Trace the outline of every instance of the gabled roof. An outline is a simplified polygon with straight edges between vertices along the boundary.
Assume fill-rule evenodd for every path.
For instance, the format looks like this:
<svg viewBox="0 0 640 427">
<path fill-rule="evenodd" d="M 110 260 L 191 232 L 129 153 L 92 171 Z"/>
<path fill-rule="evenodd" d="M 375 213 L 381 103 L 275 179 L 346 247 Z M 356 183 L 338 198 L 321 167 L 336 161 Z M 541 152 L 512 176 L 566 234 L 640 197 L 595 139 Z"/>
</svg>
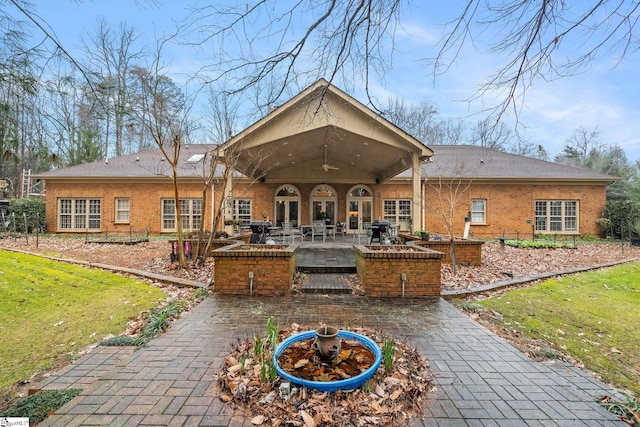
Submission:
<svg viewBox="0 0 640 427">
<path fill-rule="evenodd" d="M 462 178 L 476 180 L 502 180 L 515 181 L 519 180 L 558 181 L 580 181 L 609 182 L 619 180 L 619 178 L 585 169 L 573 167 L 523 156 L 507 153 L 493 149 L 476 146 L 464 146 L 437 145 L 433 147 L 434 155 L 429 162 L 423 163 L 421 167 L 421 175 L 429 179 L 438 177 L 447 179 L 456 178 Z"/>
<path fill-rule="evenodd" d="M 412 167 L 412 156 L 417 155 L 421 162 L 433 154 L 430 148 L 341 90 L 321 79 L 222 145 L 228 158 L 234 158 L 235 169 L 246 175 L 264 179 L 268 182 L 316 182 L 320 181 L 373 183 L 384 181 Z"/>
</svg>

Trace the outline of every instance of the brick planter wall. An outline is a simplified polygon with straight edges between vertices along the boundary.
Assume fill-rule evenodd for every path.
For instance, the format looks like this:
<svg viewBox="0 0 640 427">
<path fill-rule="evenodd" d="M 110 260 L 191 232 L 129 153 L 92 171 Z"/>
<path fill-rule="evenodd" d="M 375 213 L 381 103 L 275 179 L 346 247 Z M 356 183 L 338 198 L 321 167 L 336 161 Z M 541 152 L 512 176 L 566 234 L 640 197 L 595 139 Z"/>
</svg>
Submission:
<svg viewBox="0 0 640 427">
<path fill-rule="evenodd" d="M 235 245 L 224 247 L 211 252 L 214 259 L 214 291 L 222 294 L 251 295 L 249 272 L 253 272 L 253 295 L 272 296 L 278 296 L 287 295 L 292 287 L 296 264 L 295 250 L 298 245 L 253 245 L 240 243 Z"/>
<path fill-rule="evenodd" d="M 388 246 L 368 245 L 356 245 L 355 248 L 357 273 L 360 277 L 367 296 L 384 297 L 402 297 L 402 284 L 401 273 L 407 274 L 404 289 L 404 296 L 417 298 L 428 297 L 439 297 L 441 286 L 441 259 L 445 254 L 417 246 L 399 245 Z"/>
<path fill-rule="evenodd" d="M 482 246 L 484 242 L 476 240 L 461 240 L 455 240 L 455 244 L 456 262 L 461 263 L 479 266 L 482 265 Z M 441 252 L 444 254 L 442 262 L 447 263 L 451 263 L 451 248 L 450 241 L 446 240 L 435 241 L 413 240 L 409 244 Z"/>
</svg>

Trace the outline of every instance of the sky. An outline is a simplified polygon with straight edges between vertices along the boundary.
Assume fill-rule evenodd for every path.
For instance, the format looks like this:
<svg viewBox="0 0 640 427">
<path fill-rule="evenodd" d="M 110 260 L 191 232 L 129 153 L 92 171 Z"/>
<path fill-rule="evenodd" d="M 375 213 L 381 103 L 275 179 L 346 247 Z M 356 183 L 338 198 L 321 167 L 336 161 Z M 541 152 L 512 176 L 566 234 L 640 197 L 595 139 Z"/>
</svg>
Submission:
<svg viewBox="0 0 640 427">
<path fill-rule="evenodd" d="M 630 161 L 640 160 L 640 81 L 637 77 L 640 66 L 640 54 L 629 54 L 620 62 L 617 57 L 600 56 L 581 74 L 552 81 L 536 80 L 518 100 L 522 106 L 518 115 L 519 131 L 528 142 L 545 147 L 551 158 L 560 152 L 573 132 L 579 127 L 599 131 L 602 142 L 622 147 Z M 396 33 L 393 57 L 393 67 L 382 80 L 372 80 L 369 91 L 379 99 L 385 100 L 389 97 L 399 97 L 416 104 L 426 101 L 436 105 L 441 118 L 460 117 L 473 124 L 484 118 L 483 111 L 494 103 L 496 99 L 469 101 L 476 93 L 479 82 L 487 78 L 503 59 L 478 50 L 471 44 L 466 45 L 449 71 L 433 80 L 430 68 L 422 59 L 434 56 L 442 33 L 442 25 L 457 16 L 465 0 L 452 0 L 438 3 L 438 7 L 428 6 L 429 2 L 417 1 L 403 11 L 401 25 Z M 188 7 L 204 0 L 159 0 L 155 2 L 142 0 L 34 0 L 36 13 L 50 28 L 68 52 L 81 56 L 82 40 L 89 40 L 99 19 L 103 19 L 115 29 L 123 22 L 133 26 L 141 35 L 141 42 L 153 45 L 154 35 L 172 31 L 176 22 L 187 15 Z M 173 46 L 169 52 L 170 75 L 178 81 L 201 67 L 205 55 L 184 46 Z M 364 88 L 356 84 L 349 94 L 366 104 Z M 511 127 L 515 121 L 513 115 L 504 121 Z M 342 89 L 340 81 L 335 84 Z"/>
</svg>

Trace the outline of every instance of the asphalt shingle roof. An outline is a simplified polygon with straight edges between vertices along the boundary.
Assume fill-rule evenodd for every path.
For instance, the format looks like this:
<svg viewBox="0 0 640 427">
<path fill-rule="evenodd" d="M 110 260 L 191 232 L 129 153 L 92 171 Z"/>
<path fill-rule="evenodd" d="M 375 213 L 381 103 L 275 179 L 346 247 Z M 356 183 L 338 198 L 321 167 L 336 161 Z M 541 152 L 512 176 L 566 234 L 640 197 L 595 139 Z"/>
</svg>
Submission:
<svg viewBox="0 0 640 427">
<path fill-rule="evenodd" d="M 171 166 L 164 158 L 159 148 L 151 148 L 136 153 L 97 161 L 51 171 L 37 175 L 38 178 L 80 178 L 84 177 L 99 178 L 149 178 L 163 176 L 171 176 Z M 194 155 L 203 154 L 212 149 L 213 145 L 190 145 L 181 147 L 178 171 L 178 177 L 203 177 L 203 162 L 187 162 Z"/>
<path fill-rule="evenodd" d="M 436 154 L 430 162 L 424 162 L 421 167 L 422 175 L 429 178 L 435 177 L 452 178 L 519 180 L 526 179 L 549 180 L 575 180 L 614 181 L 618 178 L 584 169 L 502 152 L 492 149 L 475 146 L 459 146 L 437 145 L 431 147 Z M 142 151 L 137 153 L 56 170 L 36 175 L 40 178 L 142 178 L 150 178 L 171 175 L 171 166 L 164 160 L 160 150 L 156 148 Z M 178 173 L 180 177 L 190 177 L 195 178 L 203 176 L 203 162 L 191 163 L 187 161 L 192 156 L 205 153 L 215 147 L 211 145 L 190 145 L 181 149 Z M 403 173 L 399 177 L 411 176 L 410 170 Z"/>
<path fill-rule="evenodd" d="M 445 145 L 430 146 L 436 154 L 430 161 L 422 164 L 422 176 L 431 177 L 437 176 L 450 178 L 454 177 L 474 179 L 514 179 L 577 180 L 614 181 L 618 178 L 588 170 L 513 154 L 507 153 L 484 147 L 461 145 L 457 146 Z"/>
</svg>

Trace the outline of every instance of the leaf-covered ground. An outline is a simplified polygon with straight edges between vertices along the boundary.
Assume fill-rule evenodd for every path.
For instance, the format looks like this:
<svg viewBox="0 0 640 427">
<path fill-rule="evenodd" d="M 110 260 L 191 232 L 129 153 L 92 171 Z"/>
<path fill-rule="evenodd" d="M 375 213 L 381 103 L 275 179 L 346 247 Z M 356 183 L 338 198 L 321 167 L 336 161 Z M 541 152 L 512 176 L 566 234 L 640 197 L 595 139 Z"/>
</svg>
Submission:
<svg viewBox="0 0 640 427">
<path fill-rule="evenodd" d="M 382 363 L 367 384 L 353 390 L 330 393 L 297 387 L 293 383 L 290 394 L 280 397 L 279 387 L 282 382 L 278 377 L 271 381 L 268 371 L 273 368 L 270 362 L 273 349 L 266 338 L 244 339 L 235 344 L 216 380 L 221 387 L 220 399 L 230 405 L 239 413 L 251 420 L 252 425 L 276 427 L 281 426 L 318 427 L 356 427 L 366 425 L 405 426 L 410 424 L 410 420 L 418 416 L 425 397 L 433 389 L 428 361 L 420 356 L 416 350 L 403 343 L 397 342 L 370 329 L 356 328 L 353 332 L 368 336 L 384 349 L 391 350 L 383 353 L 389 355 L 388 364 Z M 313 330 L 312 326 L 293 324 L 278 332 L 279 341 L 303 330 Z"/>
<path fill-rule="evenodd" d="M 532 249 L 505 247 L 503 250 L 498 242 L 488 242 L 483 245 L 483 266 L 458 265 L 455 276 L 449 263 L 442 266 L 442 289 L 467 289 L 508 279 L 523 277 L 546 272 L 563 271 L 579 267 L 585 267 L 623 260 L 640 258 L 640 248 L 602 243 L 581 244 L 575 249 Z M 35 238 L 31 237 L 27 243 L 24 238 L 15 239 L 11 238 L 0 239 L 0 247 L 14 248 L 36 253 L 132 268 L 209 283 L 213 275 L 213 260 L 208 259 L 203 267 L 195 267 L 191 261 L 187 268 L 178 268 L 177 263 L 169 262 L 170 246 L 168 240 L 157 240 L 131 245 L 85 243 L 82 237 L 40 236 L 37 246 Z"/>
</svg>

